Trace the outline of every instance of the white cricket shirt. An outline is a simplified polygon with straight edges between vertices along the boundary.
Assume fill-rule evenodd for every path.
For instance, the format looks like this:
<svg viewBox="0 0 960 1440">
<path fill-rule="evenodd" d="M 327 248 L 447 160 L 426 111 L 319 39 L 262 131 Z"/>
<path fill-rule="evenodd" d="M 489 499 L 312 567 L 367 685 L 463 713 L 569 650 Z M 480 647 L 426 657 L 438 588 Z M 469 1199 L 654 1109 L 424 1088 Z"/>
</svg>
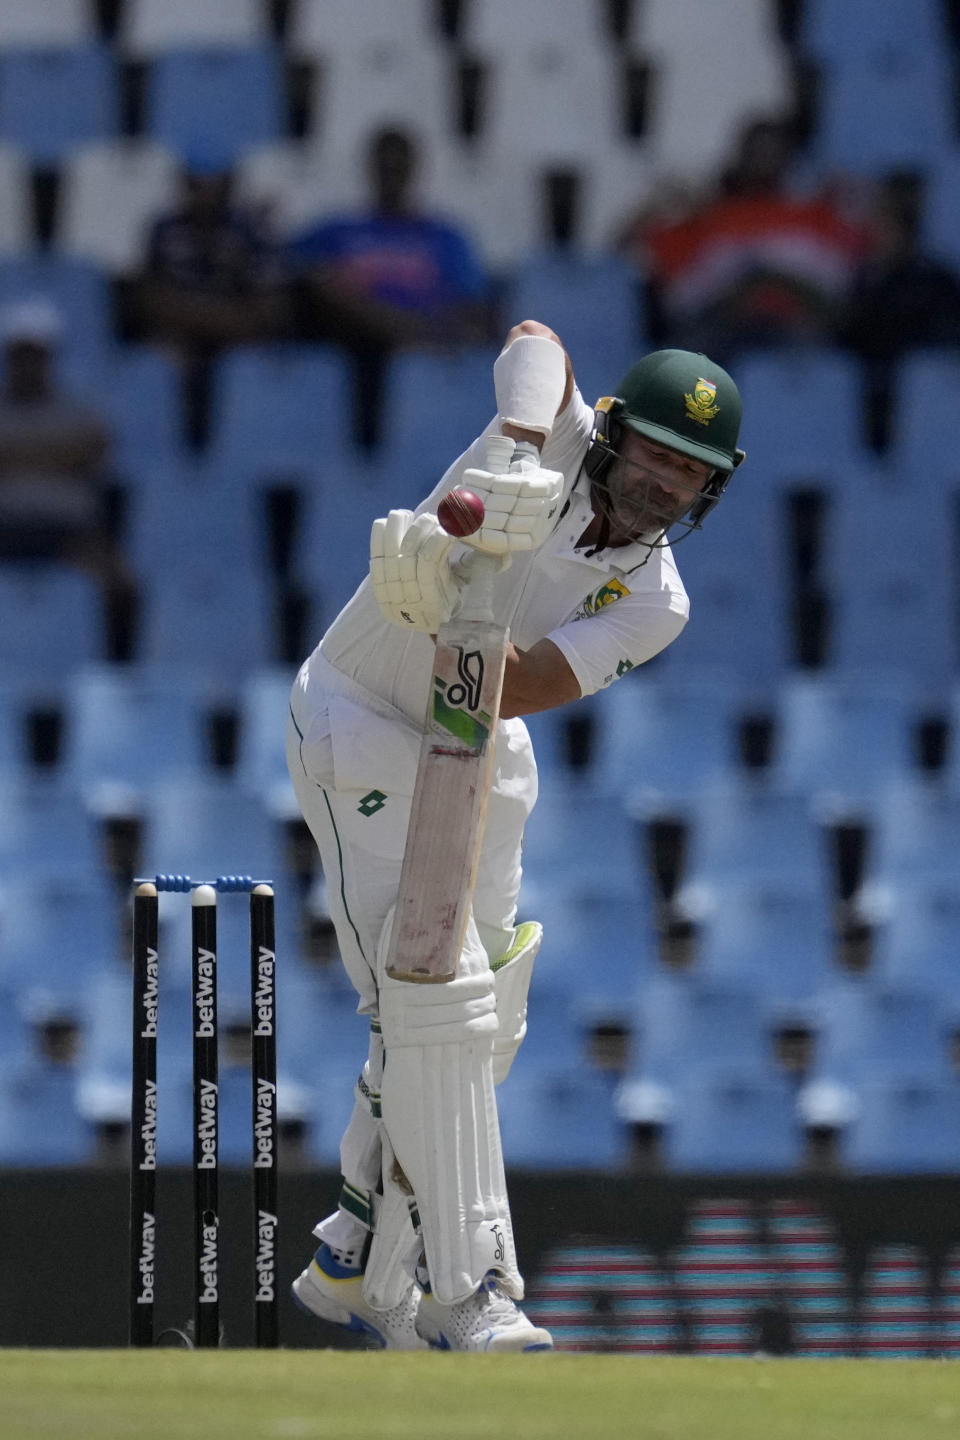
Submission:
<svg viewBox="0 0 960 1440">
<path fill-rule="evenodd" d="M 580 474 L 593 423 L 593 412 L 578 391 L 558 418 L 541 454 L 544 468 L 561 471 L 565 478 L 561 516 L 551 536 L 538 551 L 514 555 L 510 566 L 495 579 L 494 608 L 498 622 L 509 624 L 511 641 L 523 651 L 545 636 L 557 645 L 572 668 L 584 696 L 597 691 L 661 651 L 680 633 L 689 615 L 689 603 L 669 546 L 651 550 L 641 542 L 589 555 L 575 546 L 593 517 L 587 477 Z M 383 619 L 367 578 L 328 629 L 318 648 L 326 660 L 361 686 L 422 725 L 424 704 L 432 673 L 433 639 L 422 631 L 407 631 Z M 484 467 L 485 435 L 499 429 L 496 418 L 453 465 L 417 510 L 434 512 L 442 496 L 461 483 L 464 470 Z"/>
</svg>

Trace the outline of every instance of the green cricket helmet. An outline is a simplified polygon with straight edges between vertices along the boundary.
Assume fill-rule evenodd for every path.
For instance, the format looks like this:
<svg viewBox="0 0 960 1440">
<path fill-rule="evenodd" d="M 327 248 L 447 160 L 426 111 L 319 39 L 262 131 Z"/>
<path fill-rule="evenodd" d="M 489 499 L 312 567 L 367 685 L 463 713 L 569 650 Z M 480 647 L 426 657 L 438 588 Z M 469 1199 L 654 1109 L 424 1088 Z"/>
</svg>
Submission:
<svg viewBox="0 0 960 1440">
<path fill-rule="evenodd" d="M 717 504 L 735 470 L 746 456 L 737 446 L 742 410 L 741 396 L 730 374 L 703 354 L 677 349 L 666 349 L 650 353 L 634 365 L 623 378 L 615 396 L 601 397 L 595 408 L 594 429 L 584 463 L 602 512 L 607 472 L 618 457 L 617 440 L 624 425 L 655 442 L 712 467 L 710 475 L 681 520 L 673 521 L 687 531 L 700 528 L 705 517 Z M 652 544 L 665 543 L 665 530 Z"/>
</svg>

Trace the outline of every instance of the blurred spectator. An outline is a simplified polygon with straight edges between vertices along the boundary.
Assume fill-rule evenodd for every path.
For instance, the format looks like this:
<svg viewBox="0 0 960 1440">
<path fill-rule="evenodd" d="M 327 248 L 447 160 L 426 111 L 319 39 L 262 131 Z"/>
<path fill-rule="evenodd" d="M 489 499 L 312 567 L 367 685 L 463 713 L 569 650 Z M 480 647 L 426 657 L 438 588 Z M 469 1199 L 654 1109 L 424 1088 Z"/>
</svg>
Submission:
<svg viewBox="0 0 960 1440">
<path fill-rule="evenodd" d="M 833 339 L 866 244 L 865 231 L 828 192 L 801 197 L 792 192 L 788 178 L 794 154 L 793 127 L 786 121 L 763 119 L 747 125 L 731 162 L 713 193 L 701 198 L 671 193 L 635 217 L 620 236 L 620 247 L 647 274 L 656 342 L 703 350 L 727 362 L 739 348 L 801 340 Z"/>
<path fill-rule="evenodd" d="M 913 185 L 894 175 L 882 186 L 870 228 L 870 243 L 852 294 L 843 330 L 844 341 L 865 360 L 867 379 L 867 406 L 870 437 L 877 449 L 887 444 L 895 364 L 910 347 L 960 343 L 960 276 L 945 263 L 923 253 L 919 245 L 919 197 Z"/>
<path fill-rule="evenodd" d="M 183 171 L 178 208 L 154 222 L 143 272 L 135 279 L 125 305 L 125 330 L 130 337 L 156 341 L 170 348 L 183 367 L 190 439 L 201 444 L 205 434 L 211 362 L 225 346 L 274 339 L 283 329 L 282 289 L 275 255 L 259 216 L 232 204 L 232 175 L 219 168 L 212 169 L 197 158 Z"/>
<path fill-rule="evenodd" d="M 383 361 L 395 348 L 449 346 L 490 342 L 498 328 L 487 279 L 468 239 L 448 222 L 421 212 L 415 192 L 419 158 L 415 142 L 406 132 L 386 128 L 372 135 L 368 149 L 369 205 L 360 212 L 323 219 L 292 240 L 287 254 L 294 274 L 295 322 L 302 336 L 344 345 L 357 359 L 358 391 L 366 397 L 361 413 L 368 417 L 380 408 L 370 400 L 382 381 Z"/>
<path fill-rule="evenodd" d="M 0 313 L 0 344 L 3 356 L 3 374 L 0 386 L 0 559 L 64 561 L 92 575 L 105 593 L 107 650 L 111 659 L 129 660 L 135 640 L 136 589 L 131 574 L 109 528 L 107 470 L 111 436 L 99 413 L 60 389 L 56 376 L 57 349 L 62 336 L 62 320 L 56 307 L 44 298 L 34 298 L 10 306 Z"/>
</svg>

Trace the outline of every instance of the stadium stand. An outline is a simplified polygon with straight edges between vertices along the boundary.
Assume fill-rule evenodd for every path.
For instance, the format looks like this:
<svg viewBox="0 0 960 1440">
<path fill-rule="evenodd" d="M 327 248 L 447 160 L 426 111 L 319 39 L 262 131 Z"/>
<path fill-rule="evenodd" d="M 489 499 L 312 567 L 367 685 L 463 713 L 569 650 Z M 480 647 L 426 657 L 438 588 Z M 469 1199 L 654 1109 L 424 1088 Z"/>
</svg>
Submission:
<svg viewBox="0 0 960 1440">
<path fill-rule="evenodd" d="M 153 61 L 169 51 L 246 48 L 266 42 L 269 36 L 267 9 L 257 0 L 125 0 L 118 37 L 120 49 L 126 57 L 139 61 Z"/>
<path fill-rule="evenodd" d="M 132 274 L 142 262 L 151 220 L 172 208 L 177 194 L 177 160 L 165 147 L 140 138 L 125 137 L 82 146 L 65 159 L 61 174 L 61 188 L 55 243 L 61 253 L 94 263 L 112 275 Z"/>
<path fill-rule="evenodd" d="M 102 44 L 91 43 L 80 46 L 20 50 L 0 49 L 0 138 L 18 146 L 36 165 L 57 166 L 77 143 L 115 137 L 120 121 L 116 57 Z"/>
<path fill-rule="evenodd" d="M 28 189 L 28 167 L 21 151 L 15 146 L 4 143 L 0 145 L 0 256 L 7 257 L 23 254 L 29 247 L 33 237 L 33 225 Z"/>
<path fill-rule="evenodd" d="M 238 195 L 264 211 L 277 241 L 364 198 L 358 156 L 373 126 L 409 125 L 424 149 L 423 203 L 470 232 L 499 290 L 505 322 L 530 314 L 557 326 L 591 402 L 647 347 L 667 343 L 642 275 L 614 252 L 618 225 L 652 199 L 717 177 L 747 117 L 801 113 L 800 189 L 829 179 L 857 206 L 892 169 L 916 178 L 919 234 L 929 254 L 960 264 L 960 164 L 948 6 L 817 0 L 786 8 L 753 0 L 651 0 L 625 7 L 619 34 L 606 4 L 350 0 L 127 0 L 111 7 L 66 0 L 0 1 L 0 301 L 45 295 L 64 315 L 63 378 L 106 417 L 114 436 L 116 527 L 136 568 L 144 613 L 131 661 L 106 665 L 103 604 L 90 579 L 59 566 L 0 562 L 0 1164 L 63 1164 L 93 1156 L 97 1126 L 122 1121 L 128 1082 L 125 917 L 106 840 L 109 819 L 136 817 L 148 869 L 263 871 L 277 880 L 293 979 L 281 999 L 287 1036 L 286 1116 L 305 1130 L 309 1162 L 333 1165 L 365 1030 L 344 984 L 308 955 L 307 885 L 281 841 L 294 815 L 282 753 L 287 691 L 296 666 L 364 574 L 370 520 L 390 505 L 416 504 L 492 415 L 491 349 L 394 354 L 385 375 L 380 443 L 364 454 L 355 445 L 349 368 L 340 349 L 295 341 L 227 350 L 213 361 L 208 439 L 189 443 L 179 368 L 167 353 L 124 339 L 117 295 L 141 265 L 150 222 L 170 207 L 182 161 L 233 166 Z M 809 1161 L 802 1085 L 775 1061 L 775 1027 L 793 1017 L 812 1031 L 813 1059 L 803 1081 L 845 1089 L 836 1164 L 849 1172 L 956 1172 L 960 802 L 956 422 L 960 351 L 908 348 L 892 374 L 886 451 L 867 433 L 863 365 L 840 341 L 743 350 L 729 361 L 744 394 L 746 465 L 705 527 L 676 551 L 692 604 L 690 626 L 665 655 L 594 700 L 532 720 L 543 794 L 528 829 L 522 914 L 546 922 L 527 1038 L 504 1095 L 504 1139 L 511 1164 L 610 1171 L 628 1166 L 638 1125 L 658 1128 L 663 1169 L 795 1173 Z M 800 1354 L 927 1353 L 957 1320 L 933 1314 L 930 1276 L 899 1251 L 870 1258 L 857 1310 L 837 1230 L 812 1205 L 773 1202 L 763 1224 L 731 1205 L 705 1209 L 661 1271 L 684 1301 L 662 1312 L 650 1257 L 634 1260 L 657 1302 L 630 1343 L 675 1346 L 682 1322 L 700 1350 L 726 1354 L 752 1343 L 745 1296 L 765 1295 L 776 1266 Z M 39 980 L 84 1024 L 81 1061 L 58 1066 L 31 1049 Z M 870 932 L 865 960 L 854 974 L 843 946 L 836 843 L 839 827 L 859 826 L 864 851 L 850 912 Z M 729 1307 L 694 1289 L 699 1259 L 731 1245 L 742 1263 Z M 184 919 L 163 916 L 171 1007 L 183 1006 Z M 239 1155 L 242 1090 L 226 1067 L 226 1152 Z M 605 1070 L 589 1047 L 606 1022 L 621 1029 L 627 1055 Z M 187 1053 L 168 1037 L 162 1063 L 187 1104 Z M 669 889 L 657 838 L 665 820 L 682 837 Z M 282 625 L 288 586 L 304 601 L 295 644 Z M 37 747 L 37 720 L 57 714 L 60 746 Z M 171 1111 L 162 1138 L 172 1159 L 184 1142 Z M 246 942 L 224 906 L 225 948 Z M 922 753 L 921 734 L 938 725 L 941 752 Z M 570 1343 L 586 1343 L 581 1311 L 571 1310 Z M 277 496 L 290 506 L 283 535 L 275 532 Z M 755 754 L 746 741 L 758 725 L 769 741 Z M 215 743 L 217 717 L 236 743 Z"/>
<path fill-rule="evenodd" d="M 96 12 L 93 0 L 41 0 L 26 6 L 15 0 L 0 0 L 0 49 L 31 49 L 75 47 L 95 38 L 97 33 Z"/>
</svg>

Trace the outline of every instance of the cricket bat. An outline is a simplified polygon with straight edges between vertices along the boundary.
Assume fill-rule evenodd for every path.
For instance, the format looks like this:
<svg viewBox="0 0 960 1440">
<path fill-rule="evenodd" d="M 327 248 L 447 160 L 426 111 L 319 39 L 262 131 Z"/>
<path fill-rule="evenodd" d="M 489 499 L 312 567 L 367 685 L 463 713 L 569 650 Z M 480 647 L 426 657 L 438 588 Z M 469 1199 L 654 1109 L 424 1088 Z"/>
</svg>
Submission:
<svg viewBox="0 0 960 1440">
<path fill-rule="evenodd" d="M 500 569 L 500 559 L 477 550 L 470 558 L 470 573 L 458 615 L 440 627 L 436 641 L 434 666 L 386 971 L 391 978 L 416 983 L 445 983 L 455 978 L 470 910 L 484 828 L 509 630 L 493 621 L 493 579 Z"/>
</svg>

